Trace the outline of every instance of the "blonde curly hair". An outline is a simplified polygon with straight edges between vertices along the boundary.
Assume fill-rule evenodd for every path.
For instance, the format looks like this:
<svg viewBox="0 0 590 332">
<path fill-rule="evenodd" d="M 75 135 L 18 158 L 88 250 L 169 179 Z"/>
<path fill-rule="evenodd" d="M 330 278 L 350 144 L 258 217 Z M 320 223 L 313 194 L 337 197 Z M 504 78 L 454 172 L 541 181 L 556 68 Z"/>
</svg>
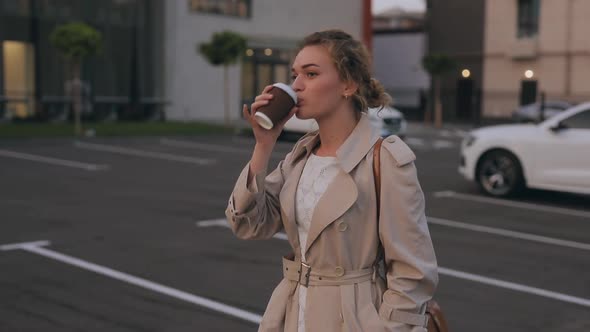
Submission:
<svg viewBox="0 0 590 332">
<path fill-rule="evenodd" d="M 370 61 L 370 57 L 366 48 L 360 41 L 356 40 L 349 34 L 341 30 L 328 30 L 315 32 L 305 37 L 299 46 L 299 51 L 307 46 L 314 46 L 318 45 L 325 46 L 329 52 L 335 66 L 342 81 L 349 82 L 354 82 L 358 85 L 358 89 L 352 97 L 352 101 L 355 107 L 358 112 L 364 112 L 370 107 L 377 107 L 389 105 L 392 99 L 379 81 L 371 77 Z"/>
</svg>

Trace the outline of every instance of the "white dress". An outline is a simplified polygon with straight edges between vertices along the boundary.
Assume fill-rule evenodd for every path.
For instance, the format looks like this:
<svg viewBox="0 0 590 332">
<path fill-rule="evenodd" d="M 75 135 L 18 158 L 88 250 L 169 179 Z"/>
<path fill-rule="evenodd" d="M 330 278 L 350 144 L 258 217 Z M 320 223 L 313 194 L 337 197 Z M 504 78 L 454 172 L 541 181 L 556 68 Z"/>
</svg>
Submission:
<svg viewBox="0 0 590 332">
<path fill-rule="evenodd" d="M 311 153 L 307 161 L 297 187 L 295 208 L 301 252 L 302 262 L 306 261 L 304 253 L 306 245 L 312 217 L 314 209 L 319 199 L 335 176 L 339 169 L 337 164 L 336 157 L 323 157 L 317 156 Z M 298 332 L 305 332 L 305 308 L 307 291 L 307 287 L 299 287 L 299 307 Z"/>
</svg>

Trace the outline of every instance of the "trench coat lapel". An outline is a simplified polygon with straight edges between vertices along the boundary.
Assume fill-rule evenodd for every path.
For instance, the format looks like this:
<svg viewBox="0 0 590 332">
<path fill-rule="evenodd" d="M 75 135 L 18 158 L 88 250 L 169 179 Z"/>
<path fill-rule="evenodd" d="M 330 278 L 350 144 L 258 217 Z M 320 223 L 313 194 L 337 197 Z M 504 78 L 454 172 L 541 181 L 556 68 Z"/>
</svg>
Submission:
<svg viewBox="0 0 590 332">
<path fill-rule="evenodd" d="M 297 256 L 299 255 L 301 245 L 300 245 L 297 226 L 295 216 L 295 197 L 297 186 L 305 164 L 305 160 L 301 160 L 295 164 L 292 171 L 292 175 L 287 178 L 283 186 L 283 189 L 280 194 L 280 205 L 283 210 L 284 216 L 283 224 L 287 233 L 292 245 Z"/>
<path fill-rule="evenodd" d="M 351 175 L 340 169 L 326 190 L 320 198 L 314 210 L 305 250 L 306 253 L 314 242 L 325 228 L 342 215 L 356 202 L 358 195 L 358 189 Z"/>
<path fill-rule="evenodd" d="M 355 128 L 336 153 L 340 169 L 326 190 L 320 198 L 314 210 L 305 250 L 305 254 L 324 229 L 341 216 L 355 203 L 358 197 L 358 188 L 350 172 L 357 166 L 359 162 L 365 158 L 379 137 L 379 133 L 372 128 L 368 116 L 364 113 Z"/>
<path fill-rule="evenodd" d="M 318 202 L 314 210 L 305 250 L 306 253 L 313 243 L 319 236 L 324 229 L 341 216 L 355 203 L 358 197 L 358 190 L 355 182 L 350 173 L 367 154 L 379 137 L 379 133 L 372 129 L 368 116 L 363 114 L 356 127 L 336 153 L 340 169 Z M 296 255 L 299 255 L 301 245 L 299 241 L 298 231 L 295 216 L 296 190 L 306 162 L 313 150 L 320 142 L 319 133 L 315 132 L 304 142 L 293 150 L 293 169 L 290 176 L 286 180 L 280 195 L 280 202 L 285 216 L 284 224 L 285 230 L 290 237 L 297 240 L 290 240 L 295 250 Z"/>
</svg>

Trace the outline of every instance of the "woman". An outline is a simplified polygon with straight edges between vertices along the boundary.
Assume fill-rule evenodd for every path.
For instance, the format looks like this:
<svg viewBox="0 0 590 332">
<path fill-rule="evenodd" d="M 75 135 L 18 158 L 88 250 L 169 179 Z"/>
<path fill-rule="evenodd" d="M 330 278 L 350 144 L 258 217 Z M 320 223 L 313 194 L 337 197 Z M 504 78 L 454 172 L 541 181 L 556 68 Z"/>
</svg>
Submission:
<svg viewBox="0 0 590 332">
<path fill-rule="evenodd" d="M 313 33 L 306 37 L 294 61 L 292 88 L 297 92 L 298 102 L 284 121 L 270 130 L 261 129 L 252 115 L 272 98 L 269 85 L 255 100 L 250 113 L 244 104 L 243 115 L 252 126 L 256 142 L 251 160 L 241 172 L 229 201 L 226 216 L 235 235 L 243 239 L 268 239 L 284 228 L 295 256 L 283 259 L 284 278 L 273 292 L 258 331 L 426 331 L 425 304 L 433 295 L 438 280 L 436 260 L 424 213 L 424 196 L 419 184 L 412 151 L 396 135 L 383 140 L 381 151 L 381 208 L 378 212 L 373 172 L 373 148 L 380 135 L 372 129 L 366 112 L 367 108 L 386 104 L 390 99 L 379 83 L 370 77 L 368 53 L 361 43 L 339 29 Z M 267 176 L 267 166 L 276 141 L 286 121 L 295 114 L 301 119 L 316 119 L 320 129 L 301 138 L 274 171 Z M 386 283 L 375 270 L 380 245 L 384 251 L 386 266 Z"/>
</svg>

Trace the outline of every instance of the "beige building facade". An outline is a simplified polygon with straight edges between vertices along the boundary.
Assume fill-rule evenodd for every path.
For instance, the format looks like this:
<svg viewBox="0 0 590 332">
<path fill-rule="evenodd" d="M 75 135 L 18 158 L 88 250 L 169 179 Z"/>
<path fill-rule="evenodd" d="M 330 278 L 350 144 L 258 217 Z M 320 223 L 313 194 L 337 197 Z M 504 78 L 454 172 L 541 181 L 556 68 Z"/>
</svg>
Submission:
<svg viewBox="0 0 590 332">
<path fill-rule="evenodd" d="M 483 100 L 483 117 L 508 117 L 521 103 L 528 102 L 533 98 L 538 101 L 541 93 L 545 93 L 547 99 L 560 99 L 573 102 L 590 101 L 590 19 L 590 1 L 586 0 L 487 0 L 485 10 Z"/>
</svg>

